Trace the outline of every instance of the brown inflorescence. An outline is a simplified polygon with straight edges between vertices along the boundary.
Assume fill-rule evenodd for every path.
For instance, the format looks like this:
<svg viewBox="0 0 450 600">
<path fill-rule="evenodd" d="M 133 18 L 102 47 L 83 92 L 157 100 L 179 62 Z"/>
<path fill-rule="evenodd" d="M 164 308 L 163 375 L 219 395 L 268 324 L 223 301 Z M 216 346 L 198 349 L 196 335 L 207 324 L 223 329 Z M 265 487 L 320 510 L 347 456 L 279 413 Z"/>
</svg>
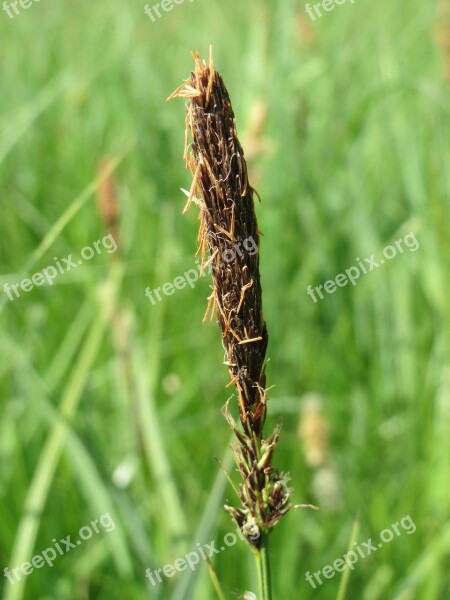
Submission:
<svg viewBox="0 0 450 600">
<path fill-rule="evenodd" d="M 197 191 L 201 197 L 201 224 L 199 234 L 200 251 L 205 265 L 207 247 L 214 281 L 214 292 L 211 301 L 216 310 L 228 359 L 228 365 L 232 379 L 238 390 L 241 421 L 246 432 L 254 431 L 260 434 L 265 416 L 265 381 L 264 364 L 268 338 L 266 325 L 263 318 L 259 265 L 259 253 L 235 252 L 234 248 L 240 242 L 251 239 L 259 248 L 259 233 L 254 208 L 253 196 L 254 192 L 248 181 L 246 164 L 243 151 L 236 134 L 235 118 L 227 91 L 221 78 L 212 67 L 208 67 L 195 55 L 196 68 L 191 80 L 175 93 L 180 96 L 188 96 L 190 100 L 187 113 L 187 123 L 193 138 L 190 156 L 185 151 L 185 160 L 193 175 L 193 182 L 188 201 L 189 205 Z M 234 257 L 232 261 L 223 260 L 232 253 Z"/>
<path fill-rule="evenodd" d="M 244 508 L 226 507 L 235 522 L 239 525 L 251 544 L 260 545 L 254 532 L 267 533 L 290 508 L 290 490 L 287 486 L 288 477 L 272 466 L 272 458 L 278 441 L 279 429 L 266 441 L 262 436 L 267 403 L 265 365 L 268 335 L 262 309 L 262 298 L 259 269 L 259 233 L 254 206 L 255 191 L 249 183 L 244 153 L 237 136 L 235 118 L 227 90 L 220 75 L 215 71 L 211 54 L 209 66 L 194 53 L 195 68 L 189 80 L 181 85 L 169 98 L 180 97 L 188 99 L 186 116 L 185 161 L 194 176 L 184 213 L 194 203 L 200 207 L 200 225 L 198 240 L 203 269 L 210 265 L 214 286 L 208 305 L 212 317 L 217 314 L 232 384 L 236 385 L 242 431 L 237 427 L 226 405 L 223 413 L 239 441 L 233 448 L 237 465 L 243 479 L 238 492 Z M 234 251 L 236 247 L 245 248 L 247 239 L 256 245 L 258 252 Z M 226 259 L 232 253 L 233 261 Z"/>
<path fill-rule="evenodd" d="M 104 176 L 110 167 L 110 159 L 104 157 L 99 165 L 98 174 L 99 178 L 102 178 L 98 190 L 97 198 L 99 211 L 106 231 L 110 233 L 120 248 L 119 229 L 119 207 L 117 199 L 117 187 L 113 171 L 105 177 Z"/>
</svg>

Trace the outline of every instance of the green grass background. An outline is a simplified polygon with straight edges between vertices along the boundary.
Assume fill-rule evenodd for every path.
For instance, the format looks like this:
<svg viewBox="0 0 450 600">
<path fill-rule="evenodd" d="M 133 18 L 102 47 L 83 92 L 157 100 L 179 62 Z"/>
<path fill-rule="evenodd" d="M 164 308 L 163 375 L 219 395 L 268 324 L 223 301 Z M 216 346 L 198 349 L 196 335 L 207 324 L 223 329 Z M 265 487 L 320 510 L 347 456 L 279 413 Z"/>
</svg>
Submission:
<svg viewBox="0 0 450 600">
<path fill-rule="evenodd" d="M 312 23 L 294 0 L 187 1 L 154 23 L 144 14 L 143 1 L 41 1 L 11 20 L 1 12 L 0 176 L 1 186 L 0 284 L 13 283 L 105 236 L 95 201 L 96 169 L 102 156 L 116 156 L 122 239 L 120 264 L 112 265 L 107 253 L 10 303 L 1 291 L 0 567 L 15 567 L 69 534 L 76 540 L 78 530 L 106 511 L 115 519 L 116 530 L 98 535 L 13 586 L 1 576 L 1 600 L 215 598 L 207 568 L 179 575 L 154 588 L 145 578 L 145 568 L 159 568 L 202 543 L 220 539 L 232 528 L 221 504 L 236 501 L 214 458 L 224 459 L 231 434 L 219 410 L 231 393 L 217 325 L 201 323 L 211 285 L 207 278 L 153 306 L 143 290 L 160 286 L 193 267 L 197 226 L 196 209 L 181 217 L 190 177 L 183 164 L 184 102 L 164 100 L 192 70 L 191 49 L 207 55 L 210 42 L 233 101 L 240 133 L 248 133 L 256 104 L 266 102 L 268 114 L 262 129 L 263 151 L 251 164 L 251 175 L 264 202 L 256 207 L 262 233 L 261 266 L 265 313 L 270 335 L 268 381 L 272 388 L 269 425 L 284 424 L 275 464 L 291 473 L 295 502 L 321 504 L 313 485 L 316 470 L 307 465 L 298 427 L 305 394 L 319 394 L 330 430 L 330 460 L 339 485 L 337 497 L 318 511 L 295 510 L 286 517 L 271 537 L 274 598 L 336 599 L 341 574 L 314 591 L 305 580 L 305 571 L 316 571 L 345 554 L 357 512 L 361 512 L 357 540 L 378 539 L 380 531 L 409 514 L 418 528 L 412 536 L 404 534 L 360 562 L 350 576 L 344 598 L 362 600 L 446 600 L 450 595 L 449 470 L 450 466 L 449 229 L 450 166 L 449 82 L 444 79 L 445 58 L 434 33 L 443 20 L 435 1 L 349 1 Z M 315 305 L 306 294 L 306 286 L 324 283 L 355 263 L 355 257 L 371 256 L 412 230 L 421 249 L 406 253 Z M 253 559 L 241 542 L 212 559 L 227 599 L 256 588 Z M 119 353 L 111 315 L 121 319 L 130 352 Z M 113 474 L 123 463 L 134 470 L 128 486 L 119 487 Z"/>
</svg>

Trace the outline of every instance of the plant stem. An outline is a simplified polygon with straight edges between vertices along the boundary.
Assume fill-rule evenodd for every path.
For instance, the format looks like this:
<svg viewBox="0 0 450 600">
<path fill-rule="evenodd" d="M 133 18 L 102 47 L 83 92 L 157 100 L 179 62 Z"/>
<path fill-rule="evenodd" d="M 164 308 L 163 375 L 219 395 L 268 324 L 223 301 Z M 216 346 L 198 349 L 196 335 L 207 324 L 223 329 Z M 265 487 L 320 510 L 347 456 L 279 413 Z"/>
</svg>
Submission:
<svg viewBox="0 0 450 600">
<path fill-rule="evenodd" d="M 261 547 L 255 552 L 256 558 L 258 576 L 259 592 L 258 600 L 272 600 L 270 571 L 269 554 L 269 549 L 268 544 L 269 540 L 267 534 L 262 534 L 261 539 Z"/>
</svg>

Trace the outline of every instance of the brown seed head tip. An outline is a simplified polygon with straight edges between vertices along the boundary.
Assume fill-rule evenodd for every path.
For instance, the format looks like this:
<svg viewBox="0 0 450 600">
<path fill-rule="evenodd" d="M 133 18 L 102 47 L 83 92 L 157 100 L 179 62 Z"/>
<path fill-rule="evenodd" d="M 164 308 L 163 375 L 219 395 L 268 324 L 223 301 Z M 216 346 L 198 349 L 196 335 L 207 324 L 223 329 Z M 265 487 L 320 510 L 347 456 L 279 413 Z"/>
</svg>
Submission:
<svg viewBox="0 0 450 600">
<path fill-rule="evenodd" d="M 200 57 L 199 51 L 191 52 L 195 65 L 195 69 L 190 79 L 179 86 L 167 99 L 167 102 L 175 98 L 194 98 L 202 95 L 202 91 L 200 86 L 201 82 L 206 80 L 206 93 L 205 98 L 210 98 L 210 92 L 207 91 L 211 89 L 215 75 L 212 46 L 210 46 L 210 54 L 209 65 L 202 59 Z"/>
<path fill-rule="evenodd" d="M 263 316 L 259 266 L 259 232 L 254 207 L 253 189 L 249 183 L 244 153 L 237 136 L 235 118 L 229 96 L 221 76 L 215 71 L 211 51 L 209 65 L 197 53 L 193 54 L 195 68 L 189 80 L 177 89 L 172 96 L 188 98 L 184 158 L 193 178 L 184 212 L 195 202 L 200 208 L 199 250 L 203 268 L 210 265 L 213 275 L 214 289 L 209 306 L 217 312 L 232 382 L 237 386 L 241 421 L 246 430 L 261 433 L 266 413 L 266 399 L 264 365 L 268 336 Z"/>
</svg>

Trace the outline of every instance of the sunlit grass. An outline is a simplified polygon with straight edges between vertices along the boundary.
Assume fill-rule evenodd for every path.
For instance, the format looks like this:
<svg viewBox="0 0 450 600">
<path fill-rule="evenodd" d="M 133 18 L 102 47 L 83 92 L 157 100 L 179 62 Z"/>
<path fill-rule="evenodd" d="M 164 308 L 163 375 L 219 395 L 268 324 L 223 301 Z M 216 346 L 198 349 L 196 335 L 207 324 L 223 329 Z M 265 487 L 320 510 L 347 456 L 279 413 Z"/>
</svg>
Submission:
<svg viewBox="0 0 450 600">
<path fill-rule="evenodd" d="M 233 527 L 221 507 L 234 494 L 220 474 L 215 456 L 224 461 L 230 433 L 219 411 L 228 397 L 226 369 L 216 369 L 223 357 L 215 324 L 200 326 L 210 289 L 206 278 L 153 306 L 143 294 L 194 267 L 193 214 L 179 218 L 191 177 L 181 168 L 184 126 L 179 107 L 164 100 L 191 68 L 190 50 L 214 47 L 216 67 L 226 78 L 242 135 L 252 141 L 251 177 L 264 202 L 257 208 L 262 237 L 261 263 L 265 316 L 270 331 L 268 381 L 275 383 L 268 425 L 284 422 L 277 462 L 291 471 L 295 502 L 321 504 L 320 512 L 293 511 L 274 531 L 271 550 L 276 598 L 337 598 L 340 579 L 336 576 L 315 592 L 304 576 L 332 562 L 347 550 L 356 514 L 360 512 L 358 541 L 373 537 L 408 513 L 415 520 L 416 533 L 396 539 L 374 555 L 360 561 L 347 582 L 347 598 L 366 600 L 444 600 L 450 585 L 445 561 L 450 550 L 448 497 L 450 384 L 449 251 L 449 84 L 444 79 L 445 61 L 434 34 L 438 18 L 435 3 L 411 2 L 348 3 L 312 24 L 301 5 L 292 1 L 186 2 L 154 23 L 145 16 L 142 3 L 80 2 L 38 3 L 15 19 L 0 18 L 3 59 L 0 102 L 0 168 L 1 188 L 0 285 L 22 279 L 24 266 L 39 271 L 57 257 L 75 253 L 104 234 L 94 192 L 98 163 L 103 156 L 123 157 L 116 171 L 123 241 L 120 287 L 106 254 L 55 281 L 52 287 L 36 287 L 13 302 L 3 301 L 0 373 L 0 568 L 30 559 L 56 539 L 76 532 L 100 513 L 109 511 L 118 525 L 116 532 L 94 538 L 50 567 L 36 570 L 15 587 L 1 577 L 1 599 L 214 598 L 207 569 L 184 573 L 152 589 L 144 575 L 211 539 L 219 539 Z M 318 393 L 329 430 L 329 462 L 339 483 L 335 506 L 317 497 L 317 470 L 307 463 L 298 427 L 305 394 Z M 305 290 L 337 276 L 362 256 L 379 255 L 385 245 L 412 230 L 421 249 L 401 256 L 314 305 Z M 246 547 L 237 544 L 212 561 L 227 598 L 256 587 Z M 107 312 L 114 309 L 128 316 L 132 355 L 132 379 L 126 377 Z M 140 424 L 148 439 L 139 447 L 130 407 L 130 381 L 142 410 Z M 259 102 L 268 109 L 259 131 L 251 128 Z M 102 300 L 98 290 L 117 281 L 117 295 Z M 121 465 L 131 478 L 120 488 L 115 472 Z M 71 409 L 62 422 L 59 412 L 68 402 Z"/>
</svg>

